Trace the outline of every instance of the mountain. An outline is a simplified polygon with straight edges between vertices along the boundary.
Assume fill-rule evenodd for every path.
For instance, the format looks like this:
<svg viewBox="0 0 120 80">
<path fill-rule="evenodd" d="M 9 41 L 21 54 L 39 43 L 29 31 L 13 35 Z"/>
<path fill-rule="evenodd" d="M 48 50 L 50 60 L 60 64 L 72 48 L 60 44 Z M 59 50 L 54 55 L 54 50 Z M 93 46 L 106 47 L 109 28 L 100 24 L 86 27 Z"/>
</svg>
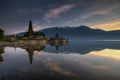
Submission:
<svg viewBox="0 0 120 80">
<path fill-rule="evenodd" d="M 90 40 L 90 38 L 95 39 L 120 39 L 120 30 L 110 31 L 105 31 L 98 29 L 93 29 L 87 26 L 86 26 L 82 25 L 84 26 L 72 27 L 57 27 L 49 28 L 41 30 L 40 31 L 45 33 L 47 36 L 51 36 L 52 37 L 57 33 L 58 33 L 62 36 L 66 38 L 85 38 L 83 39 L 87 38 L 85 39 L 89 38 Z"/>
<path fill-rule="evenodd" d="M 105 31 L 97 29 L 93 29 L 86 26 L 81 26 L 77 27 L 64 27 L 60 28 L 60 27 L 49 28 L 41 30 L 40 31 L 45 33 L 45 34 L 49 36 L 53 36 L 57 33 L 58 33 L 62 36 L 84 36 L 95 35 L 104 34 L 105 32 Z"/>
<path fill-rule="evenodd" d="M 120 34 L 120 30 L 112 31 L 105 31 L 98 29 L 93 29 L 87 26 L 80 26 L 76 27 L 58 27 L 48 28 L 41 30 L 35 32 L 43 32 L 47 35 L 46 36 L 54 37 L 57 32 L 58 34 L 59 32 L 60 36 L 67 38 L 79 37 L 78 38 L 80 37 L 84 37 L 85 39 L 85 37 L 90 38 L 95 38 L 93 37 L 100 38 L 105 38 L 103 39 L 109 38 L 107 39 L 112 38 L 116 39 L 119 38 Z M 18 33 L 17 36 L 23 36 L 24 34 L 24 32 L 20 33 Z"/>
</svg>

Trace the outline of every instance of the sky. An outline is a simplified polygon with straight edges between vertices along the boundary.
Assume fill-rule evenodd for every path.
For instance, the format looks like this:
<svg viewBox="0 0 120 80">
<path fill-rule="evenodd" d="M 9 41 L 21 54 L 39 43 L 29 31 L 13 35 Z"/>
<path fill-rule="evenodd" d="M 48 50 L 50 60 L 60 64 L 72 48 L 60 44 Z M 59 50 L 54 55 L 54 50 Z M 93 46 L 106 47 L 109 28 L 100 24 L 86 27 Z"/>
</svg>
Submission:
<svg viewBox="0 0 120 80">
<path fill-rule="evenodd" d="M 32 20 L 34 30 L 36 31 L 39 30 L 52 27 L 62 27 L 67 26 L 74 27 L 82 25 L 85 25 L 95 29 L 101 29 L 106 31 L 115 30 L 120 30 L 120 0 L 0 0 L 0 28 L 4 30 L 5 32 L 5 34 L 15 34 L 21 32 L 27 31 L 29 20 Z"/>
</svg>

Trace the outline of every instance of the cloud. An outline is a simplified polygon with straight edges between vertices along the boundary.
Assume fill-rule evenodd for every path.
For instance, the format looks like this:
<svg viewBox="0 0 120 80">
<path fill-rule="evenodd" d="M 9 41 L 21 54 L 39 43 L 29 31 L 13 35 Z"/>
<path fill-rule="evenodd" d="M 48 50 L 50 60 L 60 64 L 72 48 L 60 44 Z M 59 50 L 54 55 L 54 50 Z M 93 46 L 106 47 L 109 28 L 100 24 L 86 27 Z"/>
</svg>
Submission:
<svg viewBox="0 0 120 80">
<path fill-rule="evenodd" d="M 58 7 L 54 9 L 49 10 L 48 13 L 45 14 L 45 16 L 44 20 L 49 20 L 49 19 L 58 17 L 60 14 L 69 10 L 75 6 L 76 5 L 70 4 L 66 4 L 68 5 L 65 5 Z"/>
<path fill-rule="evenodd" d="M 70 20 L 65 23 L 67 23 L 78 22 L 83 21 L 87 19 L 91 18 L 97 15 L 106 15 L 110 14 L 110 11 L 108 10 L 101 10 L 97 11 L 92 11 L 83 15 L 84 16 L 81 16 L 76 19 Z"/>
<path fill-rule="evenodd" d="M 84 20 L 92 17 L 96 15 L 102 15 L 109 14 L 109 11 L 105 10 L 102 10 L 100 11 L 91 12 L 87 15 L 85 15 L 79 18 L 78 20 Z"/>
<path fill-rule="evenodd" d="M 91 19 L 92 22 L 94 20 L 92 18 L 96 17 L 94 16 L 100 16 L 98 15 L 106 17 L 104 16 L 115 17 L 117 16 L 117 11 L 115 10 L 118 10 L 120 5 L 119 3 L 115 3 L 110 5 L 111 4 L 106 5 L 106 3 L 101 3 L 103 4 L 99 3 L 95 5 L 91 5 L 89 8 L 85 9 L 83 10 L 85 11 L 80 12 L 78 16 L 75 18 L 75 17 L 71 20 L 66 21 L 66 24 L 75 23 L 77 23 L 82 22 L 80 21 L 87 23 L 85 21 L 89 19 Z M 98 18 L 99 21 L 101 18 Z M 107 18 L 106 19 L 107 21 Z"/>
<path fill-rule="evenodd" d="M 52 71 L 65 75 L 71 76 L 75 76 L 76 74 L 72 72 L 67 68 L 67 69 L 60 66 L 60 64 L 54 61 L 50 58 L 49 58 L 45 60 L 44 63 L 47 68 Z"/>
<path fill-rule="evenodd" d="M 33 26 L 33 30 L 36 31 L 41 30 L 47 27 L 45 25 L 41 25 L 42 21 L 43 20 L 38 20 L 34 22 Z"/>
<path fill-rule="evenodd" d="M 37 26 L 34 26 L 33 30 L 35 31 L 43 29 L 43 26 L 39 25 L 35 25 Z"/>
<path fill-rule="evenodd" d="M 39 7 L 35 7 L 37 8 L 29 9 L 25 8 L 17 11 L 20 13 L 23 14 L 27 14 L 36 13 L 34 12 L 40 13 L 44 11 Z"/>
<path fill-rule="evenodd" d="M 62 66 L 61 63 L 62 62 L 58 62 L 60 61 L 55 58 L 54 60 L 53 55 L 55 57 L 59 57 L 59 55 L 57 54 L 55 54 L 47 52 L 41 51 L 39 52 L 35 51 L 34 54 L 34 59 L 39 60 L 37 61 L 41 61 L 45 64 L 42 65 L 46 66 L 43 68 L 47 68 L 46 69 L 56 73 L 58 73 L 69 76 L 76 76 L 76 74 L 70 69 Z M 44 56 L 44 60 L 42 59 Z M 61 57 L 63 55 L 62 53 Z M 41 57 L 41 58 L 40 59 L 40 57 Z"/>
<path fill-rule="evenodd" d="M 90 27 L 97 29 L 101 29 L 106 31 L 115 30 L 120 30 L 120 21 L 113 21 L 115 22 L 110 22 L 101 24 L 93 25 Z"/>
</svg>

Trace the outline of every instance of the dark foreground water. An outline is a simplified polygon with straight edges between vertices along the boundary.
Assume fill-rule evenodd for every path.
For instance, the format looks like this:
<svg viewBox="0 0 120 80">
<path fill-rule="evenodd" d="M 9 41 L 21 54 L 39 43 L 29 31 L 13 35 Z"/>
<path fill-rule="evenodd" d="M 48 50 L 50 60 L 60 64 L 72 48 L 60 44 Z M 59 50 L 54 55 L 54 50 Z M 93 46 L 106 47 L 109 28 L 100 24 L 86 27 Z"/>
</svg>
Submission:
<svg viewBox="0 0 120 80">
<path fill-rule="evenodd" d="M 0 47 L 0 80 L 120 80 L 120 41 L 83 41 L 73 40 L 75 41 L 70 41 L 69 44 L 65 45 L 61 45 L 55 44 L 57 45 L 31 46 L 22 46 L 24 47 L 16 46 L 11 46 Z"/>
</svg>

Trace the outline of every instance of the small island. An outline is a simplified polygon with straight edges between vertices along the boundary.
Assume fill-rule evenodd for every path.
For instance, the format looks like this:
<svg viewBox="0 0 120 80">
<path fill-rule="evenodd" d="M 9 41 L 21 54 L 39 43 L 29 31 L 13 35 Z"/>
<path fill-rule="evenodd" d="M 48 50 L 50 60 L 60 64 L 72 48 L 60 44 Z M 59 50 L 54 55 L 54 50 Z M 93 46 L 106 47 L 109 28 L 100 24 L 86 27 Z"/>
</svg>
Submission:
<svg viewBox="0 0 120 80">
<path fill-rule="evenodd" d="M 48 44 L 67 44 L 68 42 L 68 40 L 60 36 L 59 37 L 59 33 L 57 33 L 56 32 L 55 37 L 49 37 L 44 34 L 46 33 L 41 32 L 37 32 L 33 31 L 32 23 L 31 19 L 29 22 L 28 31 L 23 34 L 25 35 L 21 36 L 17 36 L 16 34 L 8 36 L 4 36 L 4 30 L 0 29 L 0 46 L 15 45 L 26 45 L 24 44 L 29 45 L 36 45 L 41 44 L 39 45 Z"/>
</svg>

